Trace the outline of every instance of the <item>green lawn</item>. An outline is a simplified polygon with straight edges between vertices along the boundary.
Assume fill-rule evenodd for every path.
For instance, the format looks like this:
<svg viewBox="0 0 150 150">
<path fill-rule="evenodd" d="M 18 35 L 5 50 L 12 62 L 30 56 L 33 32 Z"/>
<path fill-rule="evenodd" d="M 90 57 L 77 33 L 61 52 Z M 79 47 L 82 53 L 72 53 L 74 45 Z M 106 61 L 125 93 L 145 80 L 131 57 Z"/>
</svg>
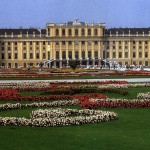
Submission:
<svg viewBox="0 0 150 150">
<path fill-rule="evenodd" d="M 97 124 L 90 124 L 79 126 L 57 127 L 42 128 L 36 127 L 38 128 L 26 127 L 0 127 L 0 149 L 5 150 L 64 150 L 96 150 L 100 149 L 107 150 L 130 150 L 128 149 L 137 150 L 149 150 L 150 145 L 149 141 L 150 137 L 150 130 L 149 126 L 150 122 L 149 115 L 150 117 L 150 109 L 124 109 L 118 108 L 116 109 L 111 109 L 111 111 L 117 112 L 119 116 L 119 119 L 114 121 L 101 123 Z M 21 110 L 14 110 L 19 113 L 28 113 L 28 110 L 22 112 Z"/>
<path fill-rule="evenodd" d="M 128 92 L 129 94 L 124 96 L 116 93 L 103 93 L 106 95 L 110 98 L 115 98 L 130 99 L 136 99 L 139 92 L 140 93 L 150 92 L 150 87 L 144 87 L 140 88 L 142 87 L 138 87 L 136 88 L 128 88 Z"/>
<path fill-rule="evenodd" d="M 145 150 L 149 150 L 150 146 L 150 141 L 149 143 L 150 135 L 150 118 L 149 120 L 150 112 L 150 108 L 115 108 L 113 109 L 103 109 L 106 110 L 113 111 L 117 113 L 120 119 L 112 121 L 95 124 L 89 124 L 78 126 L 54 127 L 40 128 L 42 127 L 30 127 L 0 126 L 0 150 L 102 150 Z M 150 91 L 150 87 L 146 87 L 142 88 L 128 88 L 129 95 L 122 97 L 123 96 L 118 94 L 112 93 L 104 93 L 110 97 L 132 99 L 136 97 L 139 92 L 146 92 Z M 0 116 L 9 116 L 24 117 L 29 118 L 29 114 L 30 114 L 32 110 L 39 109 L 37 108 L 28 108 L 28 109 L 4 111 L 0 112 Z M 35 92 L 22 92 L 22 95 L 39 95 L 39 93 Z M 80 108 L 74 106 L 72 108 Z M 27 103 L 26 101 L 22 103 Z"/>
</svg>

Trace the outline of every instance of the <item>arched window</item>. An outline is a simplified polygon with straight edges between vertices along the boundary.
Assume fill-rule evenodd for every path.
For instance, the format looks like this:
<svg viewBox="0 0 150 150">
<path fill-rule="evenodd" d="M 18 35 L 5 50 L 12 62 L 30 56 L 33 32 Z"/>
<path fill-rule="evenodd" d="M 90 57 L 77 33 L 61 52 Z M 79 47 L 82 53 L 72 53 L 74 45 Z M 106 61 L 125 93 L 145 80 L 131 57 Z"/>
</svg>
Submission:
<svg viewBox="0 0 150 150">
<path fill-rule="evenodd" d="M 97 58 L 98 58 L 98 51 L 95 51 L 94 53 L 94 57 Z"/>
<path fill-rule="evenodd" d="M 68 56 L 69 54 L 69 59 L 72 59 L 72 51 L 69 51 L 69 53 Z"/>
<path fill-rule="evenodd" d="M 60 35 L 59 34 L 59 29 L 56 29 L 56 36 Z"/>
<path fill-rule="evenodd" d="M 66 59 L 66 52 L 64 50 L 62 53 L 62 59 Z"/>
<path fill-rule="evenodd" d="M 83 28 L 82 30 L 82 34 L 84 37 L 85 33 L 85 30 Z"/>
<path fill-rule="evenodd" d="M 82 51 L 82 59 L 85 59 L 85 51 Z"/>
<path fill-rule="evenodd" d="M 91 35 L 91 29 L 88 29 L 88 35 Z"/>
<path fill-rule="evenodd" d="M 72 30 L 70 28 L 68 31 L 69 35 L 72 35 Z"/>
<path fill-rule="evenodd" d="M 79 52 L 77 51 L 75 51 L 75 59 L 78 59 L 79 57 Z"/>
<path fill-rule="evenodd" d="M 59 59 L 59 51 L 56 51 L 56 59 Z"/>
<path fill-rule="evenodd" d="M 92 55 L 91 51 L 88 51 L 88 58 L 91 58 L 92 56 Z"/>
<path fill-rule="evenodd" d="M 96 28 L 94 31 L 95 36 L 96 35 L 98 35 L 98 30 Z"/>
<path fill-rule="evenodd" d="M 78 29 L 75 29 L 75 34 L 77 37 L 78 33 Z"/>
<path fill-rule="evenodd" d="M 62 29 L 62 35 L 65 36 L 65 29 Z"/>
</svg>

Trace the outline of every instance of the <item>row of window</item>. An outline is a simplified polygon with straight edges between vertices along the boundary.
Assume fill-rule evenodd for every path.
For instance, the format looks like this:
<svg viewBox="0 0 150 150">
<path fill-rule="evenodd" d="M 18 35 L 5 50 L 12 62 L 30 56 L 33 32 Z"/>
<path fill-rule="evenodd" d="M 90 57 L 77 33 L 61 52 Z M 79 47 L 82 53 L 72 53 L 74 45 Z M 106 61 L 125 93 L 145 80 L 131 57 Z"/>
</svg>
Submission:
<svg viewBox="0 0 150 150">
<path fill-rule="evenodd" d="M 118 46 L 119 50 L 120 49 L 124 48 L 122 46 Z M 116 46 L 112 46 L 112 49 L 116 49 Z M 136 49 L 136 47 L 134 46 L 132 46 L 132 49 Z M 128 46 L 124 46 L 125 49 L 128 49 Z M 142 49 L 142 46 L 139 46 L 138 49 Z M 143 47 L 146 49 L 148 49 L 148 46 Z M 111 48 L 109 47 L 111 46 L 107 46 L 107 49 Z"/>
<path fill-rule="evenodd" d="M 11 47 L 8 47 L 7 50 L 10 51 L 11 49 Z M 27 47 L 23 47 L 23 50 L 27 50 Z M 16 47 L 14 47 L 14 50 L 18 50 L 18 48 Z M 37 45 L 36 50 L 39 50 L 39 47 Z M 5 50 L 5 47 L 2 47 L 1 50 Z M 30 50 L 33 50 L 33 47 L 29 47 Z M 42 47 L 43 52 L 45 49 L 45 47 Z"/>
<path fill-rule="evenodd" d="M 106 44 L 104 43 L 111 44 L 109 43 L 116 44 L 118 42 L 120 44 L 122 44 L 124 42 L 126 44 L 128 44 L 128 41 L 110 41 L 112 42 L 108 41 L 105 41 L 102 43 Z M 136 42 L 140 44 L 142 44 L 142 41 L 136 41 L 132 41 L 133 44 L 136 44 Z M 148 41 L 143 41 L 145 44 L 148 44 Z"/>
<path fill-rule="evenodd" d="M 139 58 L 142 58 L 142 52 L 140 52 L 137 54 L 138 53 L 134 52 L 132 54 L 132 58 L 136 58 L 138 54 L 138 59 Z M 109 52 L 105 53 L 104 51 L 103 56 L 103 58 L 109 58 Z M 123 57 L 123 53 L 121 52 L 118 53 L 118 58 L 122 58 Z M 127 52 L 125 52 L 124 55 L 125 58 L 129 58 L 129 53 Z M 116 58 L 116 52 L 113 52 L 112 55 L 113 58 Z M 145 53 L 144 57 L 147 58 L 148 58 L 148 52 L 145 52 Z"/>
<path fill-rule="evenodd" d="M 63 30 L 57 29 L 55 31 L 56 36 L 59 36 L 61 31 L 63 37 L 64 36 L 66 35 L 66 29 L 61 29 Z M 79 35 L 79 31 L 80 29 L 75 29 L 74 32 L 75 36 L 78 36 Z M 68 29 L 68 34 L 70 37 L 73 33 L 73 30 L 72 29 Z M 92 34 L 92 30 L 91 29 L 87 29 L 87 35 L 91 36 L 90 35 Z M 83 36 L 85 36 L 85 29 L 81 29 L 81 34 Z M 98 34 L 98 29 L 94 29 L 94 35 L 97 36 Z"/>
<path fill-rule="evenodd" d="M 68 41 L 68 44 L 71 45 L 73 44 L 73 41 Z M 74 44 L 77 45 L 79 44 L 79 41 L 74 41 Z M 92 44 L 92 41 L 87 41 L 87 44 L 90 45 Z M 62 41 L 62 43 L 61 41 L 62 45 L 66 45 L 66 41 Z M 85 41 L 81 41 L 81 44 L 84 45 L 85 45 L 86 42 Z M 58 45 L 61 43 L 57 41 L 56 40 L 55 44 Z M 97 45 L 98 43 L 98 41 L 94 41 L 94 44 Z"/>
<path fill-rule="evenodd" d="M 34 42 L 33 41 L 27 42 L 25 41 L 21 43 L 24 45 L 26 45 L 28 42 L 30 46 L 31 45 L 34 43 L 37 45 L 39 45 L 39 43 L 42 43 L 38 41 Z M 4 46 L 5 44 L 10 45 L 11 45 L 11 42 L 1 42 L 1 45 Z M 46 45 L 46 42 L 44 41 L 43 40 L 42 45 Z M 18 42 L 13 42 L 15 46 L 16 44 L 17 46 Z M 48 45 L 50 45 L 50 42 L 48 42 Z"/>
<path fill-rule="evenodd" d="M 7 56 L 8 59 L 12 59 L 12 57 L 11 53 L 8 53 Z M 15 53 L 14 55 L 14 59 L 18 59 L 18 53 Z M 23 53 L 23 59 L 27 59 L 27 54 L 25 53 Z M 38 53 L 36 53 L 36 59 L 39 59 L 40 58 L 40 54 Z M 43 54 L 42 58 L 45 59 L 46 59 L 46 53 L 43 53 Z M 30 59 L 33 59 L 33 53 L 30 53 Z M 5 55 L 6 54 L 2 53 L 2 59 L 5 59 Z"/>
</svg>

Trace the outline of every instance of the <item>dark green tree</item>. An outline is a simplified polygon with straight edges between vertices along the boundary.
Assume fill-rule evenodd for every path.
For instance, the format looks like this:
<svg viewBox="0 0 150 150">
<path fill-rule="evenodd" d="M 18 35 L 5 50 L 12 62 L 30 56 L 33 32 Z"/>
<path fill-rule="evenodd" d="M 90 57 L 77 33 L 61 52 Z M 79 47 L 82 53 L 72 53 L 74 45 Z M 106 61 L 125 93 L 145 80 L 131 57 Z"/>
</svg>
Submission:
<svg viewBox="0 0 150 150">
<path fill-rule="evenodd" d="M 69 65 L 74 71 L 76 69 L 79 64 L 80 66 L 80 61 L 75 60 L 71 60 L 70 62 L 69 60 Z"/>
</svg>

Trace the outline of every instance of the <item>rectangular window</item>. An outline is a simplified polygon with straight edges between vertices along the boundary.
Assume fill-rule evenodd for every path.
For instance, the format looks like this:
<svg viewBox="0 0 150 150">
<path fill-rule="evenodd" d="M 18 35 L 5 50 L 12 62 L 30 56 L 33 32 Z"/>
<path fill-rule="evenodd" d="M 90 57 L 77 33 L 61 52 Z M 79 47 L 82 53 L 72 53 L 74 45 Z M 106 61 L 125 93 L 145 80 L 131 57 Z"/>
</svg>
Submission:
<svg viewBox="0 0 150 150">
<path fill-rule="evenodd" d="M 119 58 L 122 58 L 122 52 L 119 52 Z"/>
<path fill-rule="evenodd" d="M 113 52 L 113 58 L 116 58 L 116 52 Z"/>
<path fill-rule="evenodd" d="M 80 43 L 77 41 L 75 41 L 75 45 L 78 45 Z"/>
<path fill-rule="evenodd" d="M 8 47 L 8 51 L 12 50 L 11 49 L 11 47 Z"/>
<path fill-rule="evenodd" d="M 68 44 L 71 45 L 72 45 L 72 41 L 69 41 Z"/>
<path fill-rule="evenodd" d="M 46 59 L 46 53 L 43 53 L 43 59 Z"/>
<path fill-rule="evenodd" d="M 139 61 L 139 65 L 142 65 L 142 61 Z"/>
<path fill-rule="evenodd" d="M 15 42 L 15 45 L 17 45 L 17 42 Z"/>
<path fill-rule="evenodd" d="M 120 49 L 123 47 L 119 46 L 119 50 Z"/>
<path fill-rule="evenodd" d="M 5 55 L 6 54 L 2 53 L 2 59 L 5 59 Z"/>
<path fill-rule="evenodd" d="M 30 59 L 33 59 L 33 53 L 30 53 Z"/>
<path fill-rule="evenodd" d="M 23 50 L 26 50 L 26 47 L 23 47 Z"/>
<path fill-rule="evenodd" d="M 8 53 L 8 59 L 11 59 L 11 53 Z"/>
<path fill-rule="evenodd" d="M 45 45 L 45 41 L 43 41 L 43 45 Z"/>
<path fill-rule="evenodd" d="M 15 68 L 18 68 L 18 63 L 15 63 Z"/>
<path fill-rule="evenodd" d="M 149 65 L 147 60 L 146 62 L 145 60 L 145 66 L 148 66 Z"/>
<path fill-rule="evenodd" d="M 133 46 L 133 49 L 135 49 L 135 46 Z"/>
<path fill-rule="evenodd" d="M 39 59 L 39 53 L 36 53 L 36 59 Z"/>
<path fill-rule="evenodd" d="M 128 52 L 125 52 L 125 58 L 128 58 Z"/>
<path fill-rule="evenodd" d="M 15 59 L 18 59 L 18 53 L 15 53 Z"/>
<path fill-rule="evenodd" d="M 106 58 L 109 58 L 109 52 L 106 53 Z"/>
<path fill-rule="evenodd" d="M 23 45 L 26 45 L 26 42 L 23 42 Z"/>
<path fill-rule="evenodd" d="M 148 58 L 148 52 L 145 52 L 145 58 Z"/>
<path fill-rule="evenodd" d="M 115 46 L 113 46 L 113 49 L 115 49 Z"/>
<path fill-rule="evenodd" d="M 62 45 L 65 45 L 67 43 L 64 41 L 62 41 Z"/>
<path fill-rule="evenodd" d="M 32 45 L 32 41 L 30 41 L 30 45 Z"/>
<path fill-rule="evenodd" d="M 27 67 L 26 63 L 24 63 L 23 66 L 25 69 Z"/>
<path fill-rule="evenodd" d="M 91 45 L 91 41 L 88 41 L 88 45 Z"/>
<path fill-rule="evenodd" d="M 133 58 L 137 57 L 136 56 L 136 52 L 133 52 Z"/>
<path fill-rule="evenodd" d="M 17 47 L 15 47 L 16 52 L 17 51 Z"/>
<path fill-rule="evenodd" d="M 125 49 L 128 49 L 128 46 L 125 46 Z"/>
<path fill-rule="evenodd" d="M 30 51 L 32 51 L 32 47 L 30 47 Z"/>
<path fill-rule="evenodd" d="M 2 50 L 4 50 L 4 47 L 2 47 Z"/>
<path fill-rule="evenodd" d="M 59 42 L 58 41 L 54 42 L 57 44 L 55 45 L 59 45 Z"/>
<path fill-rule="evenodd" d="M 95 41 L 94 44 L 97 45 L 98 43 L 98 41 Z M 109 42 L 109 41 L 108 40 L 108 42 Z"/>
<path fill-rule="evenodd" d="M 83 44 L 81 45 L 85 45 L 85 41 L 80 42 Z"/>
<path fill-rule="evenodd" d="M 139 49 L 142 49 L 142 46 L 139 46 Z"/>
<path fill-rule="evenodd" d="M 23 53 L 23 59 L 26 59 L 26 53 Z"/>
<path fill-rule="evenodd" d="M 37 40 L 36 45 L 39 45 L 39 42 Z"/>
<path fill-rule="evenodd" d="M 139 56 L 141 59 L 142 55 L 142 52 L 139 52 Z"/>
</svg>

